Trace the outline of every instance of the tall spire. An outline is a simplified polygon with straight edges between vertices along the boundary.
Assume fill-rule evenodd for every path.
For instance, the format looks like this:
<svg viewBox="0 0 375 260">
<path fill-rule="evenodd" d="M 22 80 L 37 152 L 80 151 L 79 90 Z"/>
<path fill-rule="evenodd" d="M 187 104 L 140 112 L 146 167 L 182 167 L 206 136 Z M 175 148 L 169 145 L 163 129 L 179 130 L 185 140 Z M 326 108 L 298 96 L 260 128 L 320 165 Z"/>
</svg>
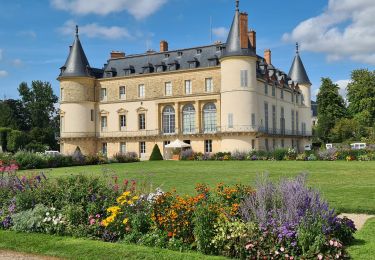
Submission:
<svg viewBox="0 0 375 260">
<path fill-rule="evenodd" d="M 230 31 L 229 30 L 228 38 L 227 38 L 225 51 L 223 56 L 257 56 L 251 48 L 243 49 L 241 47 L 240 23 L 240 21 L 239 0 L 235 0 L 236 5 L 235 14 L 233 20 Z"/>
<path fill-rule="evenodd" d="M 299 54 L 299 45 L 297 41 L 296 46 L 296 54 L 292 64 L 291 68 L 289 72 L 289 76 L 293 81 L 298 83 L 301 84 L 310 84 L 311 86 L 311 83 L 307 74 L 304 66 Z"/>
<path fill-rule="evenodd" d="M 80 41 L 79 38 L 79 34 L 78 25 L 76 25 L 75 35 L 75 39 L 71 48 L 70 47 L 70 52 L 65 64 L 61 69 L 61 72 L 60 77 L 91 77 L 91 71 L 90 66 L 82 46 Z"/>
</svg>

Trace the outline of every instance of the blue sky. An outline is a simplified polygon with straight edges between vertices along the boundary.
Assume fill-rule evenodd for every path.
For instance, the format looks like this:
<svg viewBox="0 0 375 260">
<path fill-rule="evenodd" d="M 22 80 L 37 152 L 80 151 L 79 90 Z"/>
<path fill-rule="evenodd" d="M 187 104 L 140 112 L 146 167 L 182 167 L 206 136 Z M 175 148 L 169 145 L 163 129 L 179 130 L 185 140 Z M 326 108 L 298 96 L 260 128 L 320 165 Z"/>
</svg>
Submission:
<svg viewBox="0 0 375 260">
<path fill-rule="evenodd" d="M 18 98 L 17 87 L 23 81 L 41 80 L 51 82 L 56 93 L 58 93 L 58 82 L 56 78 L 68 54 L 68 48 L 73 40 L 74 24 L 80 25 L 80 38 L 91 66 L 101 68 L 108 58 L 111 50 L 120 50 L 130 54 L 146 52 L 147 48 L 158 50 L 160 39 L 168 40 L 170 49 L 183 48 L 210 44 L 210 18 L 212 16 L 213 40 L 226 41 L 226 32 L 229 28 L 234 14 L 234 0 L 59 0 L 13 0 L 0 2 L 0 97 Z M 257 31 L 257 52 L 262 55 L 265 48 L 272 49 L 272 63 L 277 67 L 288 72 L 295 53 L 295 41 L 301 42 L 302 58 L 313 85 L 313 95 L 319 86 L 321 77 L 330 77 L 344 88 L 353 69 L 362 68 L 374 69 L 375 61 L 375 27 L 373 21 L 375 13 L 375 0 L 316 0 L 312 1 L 302 0 L 281 1 L 277 0 L 259 1 L 241 0 L 239 8 L 249 14 L 249 27 Z"/>
</svg>

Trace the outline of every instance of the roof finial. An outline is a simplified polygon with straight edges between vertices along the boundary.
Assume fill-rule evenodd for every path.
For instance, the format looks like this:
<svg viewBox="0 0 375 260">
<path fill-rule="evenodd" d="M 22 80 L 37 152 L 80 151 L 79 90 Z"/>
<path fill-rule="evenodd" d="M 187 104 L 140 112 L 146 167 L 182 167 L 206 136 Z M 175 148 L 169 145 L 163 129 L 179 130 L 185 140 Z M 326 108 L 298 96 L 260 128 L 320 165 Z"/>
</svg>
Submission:
<svg viewBox="0 0 375 260">
<path fill-rule="evenodd" d="M 79 29 L 78 25 L 76 25 L 76 26 L 76 34 L 78 37 Z"/>
<path fill-rule="evenodd" d="M 299 54 L 299 44 L 300 43 L 296 42 L 296 53 Z"/>
<path fill-rule="evenodd" d="M 239 11 L 239 0 L 236 0 L 236 11 Z"/>
</svg>

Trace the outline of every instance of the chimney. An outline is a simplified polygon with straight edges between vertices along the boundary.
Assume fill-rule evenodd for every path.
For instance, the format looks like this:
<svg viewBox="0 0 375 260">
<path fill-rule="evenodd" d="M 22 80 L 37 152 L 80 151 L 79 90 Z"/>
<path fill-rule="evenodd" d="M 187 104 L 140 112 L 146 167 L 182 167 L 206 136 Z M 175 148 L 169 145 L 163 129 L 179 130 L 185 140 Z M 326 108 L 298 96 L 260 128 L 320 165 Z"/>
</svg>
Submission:
<svg viewBox="0 0 375 260">
<path fill-rule="evenodd" d="M 167 52 L 168 50 L 168 42 L 164 40 L 163 39 L 160 43 L 160 52 Z"/>
<path fill-rule="evenodd" d="M 271 55 L 271 51 L 270 49 L 266 49 L 264 52 L 264 57 L 266 61 L 267 64 L 270 65 L 272 64 Z"/>
<path fill-rule="evenodd" d="M 251 46 L 250 46 L 256 53 L 256 32 L 254 30 L 250 30 L 248 33 L 248 35 L 249 41 Z"/>
<path fill-rule="evenodd" d="M 246 13 L 240 13 L 240 36 L 241 48 L 246 49 L 249 47 L 248 44 L 248 14 Z"/>
<path fill-rule="evenodd" d="M 112 51 L 110 54 L 110 58 L 113 59 L 125 58 L 125 53 L 121 51 Z"/>
</svg>

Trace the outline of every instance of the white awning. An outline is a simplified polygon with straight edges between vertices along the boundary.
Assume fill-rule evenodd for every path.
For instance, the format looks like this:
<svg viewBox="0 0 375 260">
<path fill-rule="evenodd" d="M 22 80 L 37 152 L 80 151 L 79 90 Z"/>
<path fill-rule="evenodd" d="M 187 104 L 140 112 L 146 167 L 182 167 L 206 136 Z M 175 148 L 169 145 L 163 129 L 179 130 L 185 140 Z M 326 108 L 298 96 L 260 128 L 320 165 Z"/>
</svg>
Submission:
<svg viewBox="0 0 375 260">
<path fill-rule="evenodd" d="M 169 148 L 182 148 L 191 147 L 191 145 L 183 142 L 184 141 L 182 141 L 178 139 L 177 139 L 164 147 Z"/>
</svg>

